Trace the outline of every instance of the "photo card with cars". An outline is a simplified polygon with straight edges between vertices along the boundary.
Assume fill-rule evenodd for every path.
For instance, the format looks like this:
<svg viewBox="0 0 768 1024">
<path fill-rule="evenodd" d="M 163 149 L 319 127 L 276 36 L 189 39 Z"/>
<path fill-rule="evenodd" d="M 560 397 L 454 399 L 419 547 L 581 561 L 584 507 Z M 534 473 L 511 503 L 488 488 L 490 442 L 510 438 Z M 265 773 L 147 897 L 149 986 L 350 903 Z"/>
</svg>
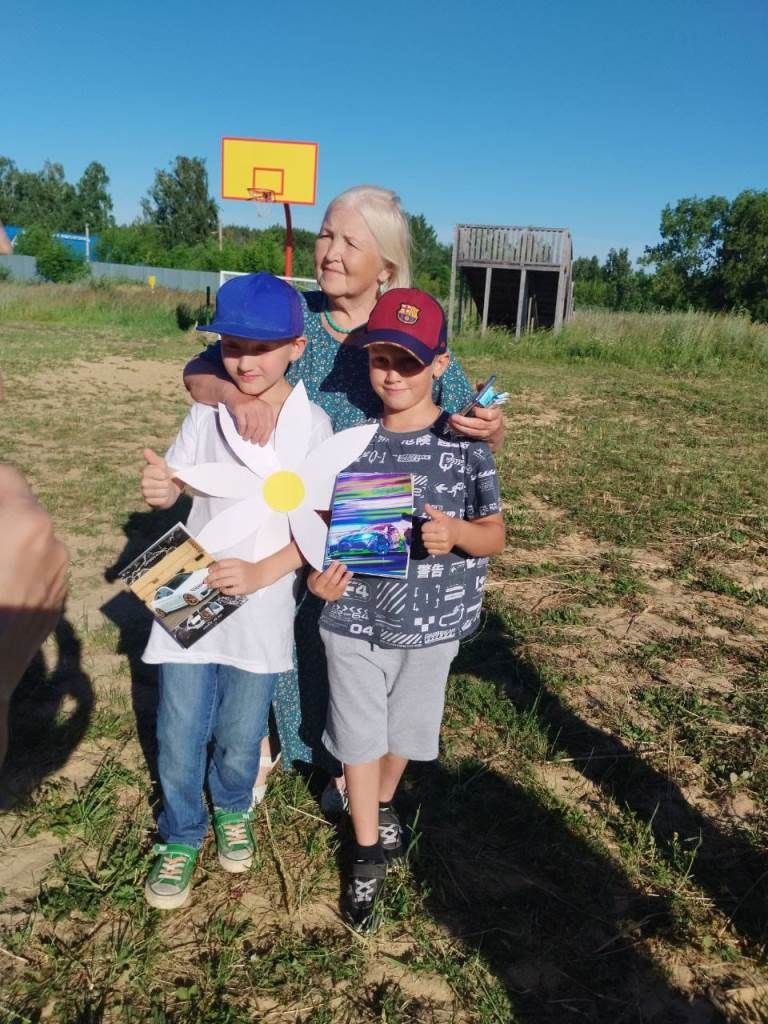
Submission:
<svg viewBox="0 0 768 1024">
<path fill-rule="evenodd" d="M 188 648 L 235 611 L 248 599 L 243 596 L 234 597 L 222 595 L 219 590 L 209 587 L 206 582 L 209 567 L 215 560 L 189 533 L 182 524 L 177 524 L 151 545 L 118 574 L 182 648 Z"/>
<path fill-rule="evenodd" d="M 342 562 L 354 573 L 405 579 L 408 570 L 413 512 L 413 481 L 410 473 L 357 473 L 351 472 L 338 474 L 331 506 L 331 515 L 324 564 L 325 568 L 332 560 Z"/>
</svg>

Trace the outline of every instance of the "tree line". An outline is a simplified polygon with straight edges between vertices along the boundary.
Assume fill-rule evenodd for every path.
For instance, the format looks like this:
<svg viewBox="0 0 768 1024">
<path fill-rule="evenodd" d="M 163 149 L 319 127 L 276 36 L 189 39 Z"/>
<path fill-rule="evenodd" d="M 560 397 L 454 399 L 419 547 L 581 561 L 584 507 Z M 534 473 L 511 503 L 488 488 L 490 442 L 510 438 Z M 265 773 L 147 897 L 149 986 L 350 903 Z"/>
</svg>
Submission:
<svg viewBox="0 0 768 1024">
<path fill-rule="evenodd" d="M 721 196 L 682 198 L 674 205 L 666 205 L 661 213 L 660 240 L 656 245 L 646 246 L 639 270 L 633 267 L 627 249 L 611 250 L 602 265 L 596 257 L 574 260 L 574 295 L 577 303 L 629 310 L 667 309 L 678 310 L 692 308 L 708 311 L 731 311 L 747 313 L 755 320 L 768 321 L 768 191 L 744 190 L 732 200 Z M 643 267 L 653 268 L 653 272 L 647 273 Z"/>
<path fill-rule="evenodd" d="M 50 235 L 54 232 L 83 232 L 86 226 L 100 237 L 93 257 L 109 262 L 214 271 L 227 270 L 250 272 L 261 270 L 283 273 L 285 228 L 279 224 L 261 229 L 235 225 L 223 226 L 218 240 L 219 208 L 211 196 L 205 161 L 197 157 L 178 156 L 167 169 L 157 170 L 153 182 L 141 202 L 141 216 L 128 226 L 115 224 L 107 170 L 99 163 L 89 164 L 77 184 L 67 183 L 62 165 L 46 163 L 40 172 L 21 171 L 10 158 L 0 157 L 0 222 L 25 227 L 14 251 L 36 256 L 42 273 L 63 281 L 87 273 L 87 268 Z M 439 242 L 435 231 L 422 214 L 408 216 L 413 244 L 413 269 L 416 286 L 444 297 L 449 291 L 452 248 Z M 293 271 L 296 277 L 314 277 L 314 232 L 293 228 Z"/>
<path fill-rule="evenodd" d="M 25 227 L 15 251 L 29 253 L 62 277 L 86 273 L 88 269 L 49 238 L 52 232 L 83 232 L 86 226 L 100 237 L 95 258 L 118 263 L 154 265 L 203 270 L 283 271 L 284 229 L 280 224 L 261 229 L 234 225 L 224 226 L 218 239 L 219 209 L 211 195 L 204 159 L 179 155 L 166 170 L 158 170 L 141 204 L 141 216 L 129 225 L 116 225 L 106 168 L 98 162 L 89 163 L 77 183 L 67 182 L 62 164 L 48 162 L 37 172 L 20 170 L 10 158 L 0 156 L 0 221 Z M 646 248 L 636 269 L 626 249 L 611 249 L 602 264 L 596 256 L 575 259 L 573 272 L 576 303 L 620 310 L 685 309 L 744 311 L 757 320 L 768 321 L 768 191 L 746 190 L 731 200 L 721 196 L 683 198 L 661 210 L 660 242 Z M 409 214 L 415 284 L 443 298 L 450 285 L 451 247 L 440 243 L 435 231 L 422 214 Z M 313 277 L 314 233 L 300 229 L 294 229 L 294 275 Z"/>
</svg>

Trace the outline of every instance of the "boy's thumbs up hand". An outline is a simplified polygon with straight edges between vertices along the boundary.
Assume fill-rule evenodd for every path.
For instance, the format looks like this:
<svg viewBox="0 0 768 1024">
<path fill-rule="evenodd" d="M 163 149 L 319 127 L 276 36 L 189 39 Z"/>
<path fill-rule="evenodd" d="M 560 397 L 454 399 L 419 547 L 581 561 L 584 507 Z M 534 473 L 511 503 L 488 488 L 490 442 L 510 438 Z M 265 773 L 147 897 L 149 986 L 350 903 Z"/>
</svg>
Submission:
<svg viewBox="0 0 768 1024">
<path fill-rule="evenodd" d="M 454 518 L 426 503 L 423 510 L 429 517 L 429 521 L 423 524 L 421 530 L 421 538 L 425 548 L 430 555 L 448 554 L 456 545 L 458 529 L 458 521 Z"/>
<path fill-rule="evenodd" d="M 171 472 L 164 459 L 147 447 L 144 451 L 145 466 L 141 478 L 141 489 L 143 498 L 150 506 L 164 508 L 174 503 L 179 493 L 179 488 L 174 484 Z"/>
</svg>

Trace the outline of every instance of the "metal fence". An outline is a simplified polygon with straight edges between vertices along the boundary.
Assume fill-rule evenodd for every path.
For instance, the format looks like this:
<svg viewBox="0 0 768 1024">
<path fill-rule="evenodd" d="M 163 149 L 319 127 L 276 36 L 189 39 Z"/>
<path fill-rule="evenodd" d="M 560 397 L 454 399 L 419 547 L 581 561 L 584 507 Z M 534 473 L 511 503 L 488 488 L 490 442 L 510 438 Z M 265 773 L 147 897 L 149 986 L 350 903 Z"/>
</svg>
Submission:
<svg viewBox="0 0 768 1024">
<path fill-rule="evenodd" d="M 156 286 L 189 291 L 203 291 L 209 286 L 214 294 L 219 286 L 219 273 L 146 266 L 139 266 L 99 262 L 88 263 L 92 277 L 125 280 L 148 284 L 150 277 L 154 277 Z M 30 256 L 13 255 L 0 257 L 0 267 L 7 267 L 10 271 L 10 279 L 16 281 L 39 281 L 35 258 Z"/>
<path fill-rule="evenodd" d="M 0 268 L 7 268 L 10 273 L 10 279 L 17 281 L 31 281 L 38 280 L 36 262 L 35 258 L 31 256 L 19 255 L 0 255 Z"/>
<path fill-rule="evenodd" d="M 219 288 L 219 273 L 156 267 L 97 262 L 90 262 L 90 266 L 92 277 L 120 279 L 148 283 L 149 276 L 154 276 L 156 286 L 189 291 L 203 291 L 209 286 L 214 293 Z"/>
</svg>

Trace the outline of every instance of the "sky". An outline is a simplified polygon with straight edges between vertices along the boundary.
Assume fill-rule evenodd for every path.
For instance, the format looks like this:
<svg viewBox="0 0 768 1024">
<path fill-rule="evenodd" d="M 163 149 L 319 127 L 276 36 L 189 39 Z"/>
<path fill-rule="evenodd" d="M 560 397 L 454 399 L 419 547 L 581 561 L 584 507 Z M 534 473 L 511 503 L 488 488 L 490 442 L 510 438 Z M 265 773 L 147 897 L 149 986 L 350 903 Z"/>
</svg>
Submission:
<svg viewBox="0 0 768 1024">
<path fill-rule="evenodd" d="M 605 255 L 610 248 L 627 247 L 635 258 L 657 240 L 661 209 L 681 198 L 768 188 L 768 0 L 549 0 L 545 3 L 494 0 L 365 3 L 340 0 L 257 3 L 165 0 L 155 5 L 10 0 L 3 10 L 4 89 L 0 112 L 0 152 L 25 170 L 39 170 L 45 160 L 63 163 L 68 180 L 75 181 L 92 159 L 107 166 L 117 222 L 133 221 L 157 169 L 167 169 L 177 155 L 205 157 L 213 196 L 220 197 L 220 138 L 225 136 L 314 141 L 320 145 L 317 204 L 293 207 L 294 225 L 315 230 L 329 199 L 352 184 L 373 183 L 396 189 L 408 211 L 425 215 L 443 241 L 450 241 L 455 223 L 530 225 L 571 229 L 576 256 Z M 264 226 L 281 220 L 270 205 L 220 200 L 223 222 Z"/>
</svg>

